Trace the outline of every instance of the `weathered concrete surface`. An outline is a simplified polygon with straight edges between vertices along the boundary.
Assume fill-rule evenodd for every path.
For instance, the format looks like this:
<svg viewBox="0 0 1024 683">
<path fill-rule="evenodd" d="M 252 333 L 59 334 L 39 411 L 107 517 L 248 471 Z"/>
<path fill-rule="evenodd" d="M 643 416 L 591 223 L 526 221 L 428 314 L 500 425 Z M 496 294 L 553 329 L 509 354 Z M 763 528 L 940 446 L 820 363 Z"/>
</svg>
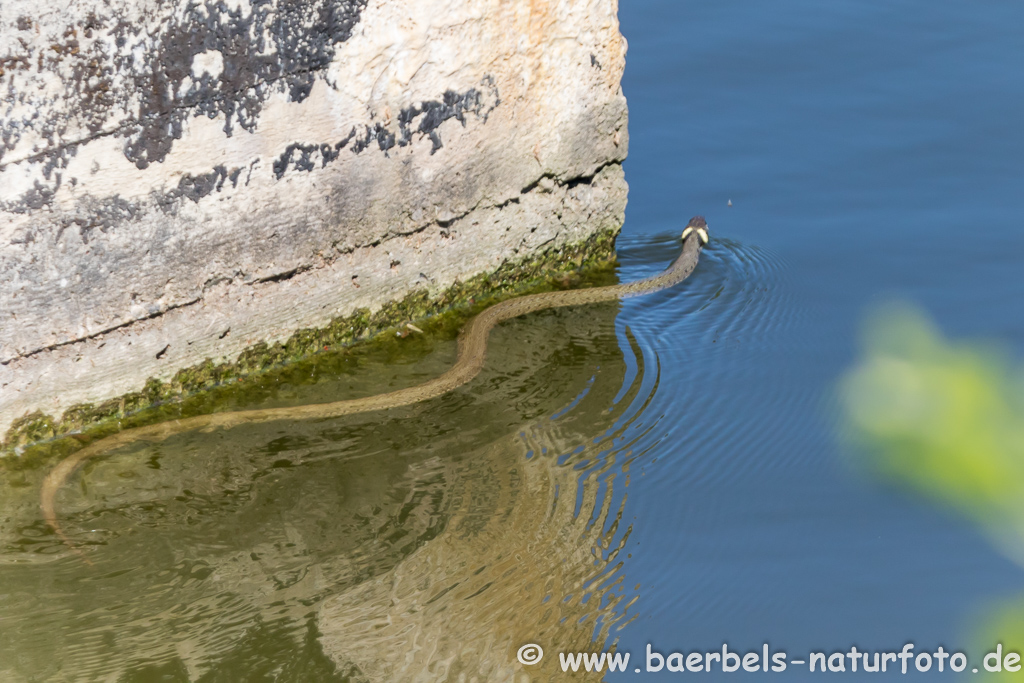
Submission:
<svg viewBox="0 0 1024 683">
<path fill-rule="evenodd" d="M 447 1 L 441 0 L 207 0 L 81 0 L 68 6 L 8 0 L 0 4 L 0 414 L 0 435 L 17 418 L 40 411 L 56 418 L 70 406 L 118 396 L 206 359 L 229 360 L 256 342 L 282 340 L 298 328 L 318 326 L 363 307 L 374 309 L 420 288 L 433 292 L 544 248 L 572 243 L 621 225 L 627 190 L 619 164 L 627 152 L 626 107 L 619 85 L 625 57 L 613 0 Z"/>
</svg>

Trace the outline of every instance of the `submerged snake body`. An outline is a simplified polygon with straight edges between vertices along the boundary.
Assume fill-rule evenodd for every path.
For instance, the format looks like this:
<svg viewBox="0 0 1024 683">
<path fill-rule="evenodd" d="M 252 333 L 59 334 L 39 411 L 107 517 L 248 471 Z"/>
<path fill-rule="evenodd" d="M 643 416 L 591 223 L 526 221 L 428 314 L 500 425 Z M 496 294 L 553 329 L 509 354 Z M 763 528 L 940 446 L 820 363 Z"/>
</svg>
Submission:
<svg viewBox="0 0 1024 683">
<path fill-rule="evenodd" d="M 489 307 L 476 316 L 459 337 L 457 360 L 451 368 L 437 377 L 415 386 L 362 398 L 301 406 L 249 410 L 203 415 L 126 430 L 101 439 L 70 455 L 49 472 L 42 485 L 40 503 L 44 520 L 68 547 L 78 551 L 60 527 L 56 512 L 56 495 L 75 470 L 88 459 L 140 440 L 161 441 L 173 435 L 194 430 L 207 430 L 286 419 L 295 420 L 335 417 L 405 406 L 441 396 L 471 381 L 483 368 L 489 333 L 496 325 L 506 320 L 545 309 L 590 304 L 641 295 L 671 287 L 687 278 L 696 266 L 702 246 L 708 242 L 707 225 L 702 216 L 692 218 L 682 234 L 683 248 L 676 260 L 661 274 L 630 283 L 577 290 L 546 292 L 509 299 Z"/>
</svg>

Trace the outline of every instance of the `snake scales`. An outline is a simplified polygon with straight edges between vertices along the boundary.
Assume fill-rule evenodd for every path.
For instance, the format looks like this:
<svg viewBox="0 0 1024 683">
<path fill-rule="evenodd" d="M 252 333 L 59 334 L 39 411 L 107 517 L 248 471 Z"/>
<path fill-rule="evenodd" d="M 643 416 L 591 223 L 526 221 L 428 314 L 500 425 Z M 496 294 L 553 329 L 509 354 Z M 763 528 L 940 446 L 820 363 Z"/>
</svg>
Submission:
<svg viewBox="0 0 1024 683">
<path fill-rule="evenodd" d="M 472 380 L 483 367 L 490 330 L 502 321 L 545 309 L 594 303 L 635 296 L 661 290 L 681 282 L 694 271 L 703 245 L 708 242 L 708 228 L 703 216 L 691 218 L 682 235 L 682 251 L 675 261 L 660 274 L 630 283 L 577 290 L 546 292 L 509 299 L 489 307 L 473 318 L 459 338 L 457 360 L 451 368 L 437 377 L 415 386 L 362 398 L 301 406 L 247 410 L 203 415 L 125 430 L 101 439 L 68 456 L 49 472 L 42 484 L 40 504 L 44 520 L 69 548 L 79 551 L 62 530 L 56 513 L 56 496 L 66 481 L 86 460 L 140 440 L 161 441 L 173 435 L 194 430 L 208 430 L 283 419 L 296 420 L 333 417 L 381 410 L 413 404 L 443 395 Z"/>
</svg>

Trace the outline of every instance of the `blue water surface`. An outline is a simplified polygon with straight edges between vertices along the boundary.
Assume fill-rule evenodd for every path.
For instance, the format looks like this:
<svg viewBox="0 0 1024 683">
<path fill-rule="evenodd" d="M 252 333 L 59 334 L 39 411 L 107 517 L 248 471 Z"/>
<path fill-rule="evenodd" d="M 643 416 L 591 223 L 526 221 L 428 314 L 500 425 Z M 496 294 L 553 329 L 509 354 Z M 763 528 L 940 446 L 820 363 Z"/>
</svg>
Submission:
<svg viewBox="0 0 1024 683">
<path fill-rule="evenodd" d="M 657 297 L 627 302 L 618 322 L 624 353 L 631 355 L 625 330 L 637 336 L 643 366 L 660 368 L 650 405 L 639 420 L 653 426 L 636 447 L 649 449 L 631 482 L 626 510 L 632 524 L 624 583 L 638 586 L 633 620 L 619 634 L 619 649 L 633 653 L 628 674 L 608 674 L 608 681 L 699 675 L 634 673 L 649 642 L 661 653 L 729 648 L 786 650 L 792 659 L 811 651 L 898 650 L 911 641 L 920 650 L 967 649 L 987 607 L 1024 592 L 1024 571 L 998 553 L 979 530 L 957 514 L 869 475 L 840 437 L 836 382 L 856 360 L 864 315 L 894 297 L 920 305 L 951 337 L 996 339 L 1024 357 L 1024 166 L 1023 3 L 899 1 L 772 2 L 637 0 L 620 4 L 620 20 L 629 48 L 623 88 L 630 106 L 627 221 L 618 245 L 624 281 L 658 270 L 689 215 L 705 213 L 716 239 L 679 305 Z M 766 676 L 793 681 L 811 676 L 803 666 L 780 674 L 698 674 L 705 679 Z M 847 671 L 843 680 L 881 677 Z M 952 678 L 933 671 L 917 679 Z"/>
</svg>

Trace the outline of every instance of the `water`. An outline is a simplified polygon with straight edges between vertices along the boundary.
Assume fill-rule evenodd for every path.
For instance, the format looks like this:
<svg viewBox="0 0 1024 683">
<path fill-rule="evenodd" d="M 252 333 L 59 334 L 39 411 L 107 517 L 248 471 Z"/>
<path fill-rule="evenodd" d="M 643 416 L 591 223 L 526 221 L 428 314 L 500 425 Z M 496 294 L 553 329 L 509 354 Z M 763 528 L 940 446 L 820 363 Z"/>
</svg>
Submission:
<svg viewBox="0 0 1024 683">
<path fill-rule="evenodd" d="M 963 518 L 866 474 L 839 438 L 835 382 L 855 360 L 860 322 L 873 305 L 897 295 L 923 306 L 949 335 L 998 339 L 1024 357 L 1022 152 L 1024 7 L 1010 3 L 841 2 L 707 3 L 624 2 L 619 15 L 630 46 L 624 89 L 630 104 L 629 210 L 618 248 L 624 282 L 658 272 L 676 255 L 678 233 L 690 214 L 706 213 L 715 238 L 693 277 L 680 288 L 616 304 L 535 314 L 495 330 L 488 366 L 477 380 L 447 397 L 390 413 L 177 436 L 162 444 L 126 448 L 88 466 L 60 498 L 62 519 L 92 565 L 66 550 L 41 522 L 35 507 L 39 472 L 7 478 L 0 515 L 0 678 L 7 680 L 228 681 L 458 680 L 460 673 L 507 679 L 519 644 L 541 642 L 549 655 L 531 673 L 552 675 L 558 650 L 591 650 L 594 637 L 641 658 L 648 642 L 663 652 L 720 649 L 823 650 L 967 647 L 985 607 L 1024 592 L 1024 575 Z M 321 360 L 236 398 L 239 405 L 284 405 L 354 396 L 416 383 L 443 370 L 455 357 L 452 340 L 409 340 L 407 347 Z M 605 679 L 659 678 L 630 672 Z M 790 668 L 786 681 L 810 675 Z"/>
<path fill-rule="evenodd" d="M 1018 596 L 1024 575 L 960 517 L 864 476 L 837 440 L 836 380 L 854 361 L 860 325 L 868 309 L 893 297 L 911 300 L 929 312 L 948 335 L 999 339 L 1024 356 L 1022 182 L 1024 86 L 1016 74 L 1024 49 L 1017 31 L 1024 9 L 1013 3 L 834 2 L 726 3 L 623 2 L 621 27 L 631 43 L 624 89 L 630 104 L 631 147 L 626 169 L 631 188 L 626 230 L 619 244 L 626 279 L 646 270 L 648 242 L 677 225 L 681 214 L 706 213 L 715 233 L 737 241 L 741 255 L 764 254 L 759 268 L 727 268 L 726 292 L 765 286 L 768 291 L 738 296 L 708 324 L 706 317 L 653 321 L 643 302 L 628 302 L 617 324 L 631 326 L 673 376 L 648 412 L 674 416 L 657 455 L 631 490 L 635 550 L 624 571 L 638 590 L 637 621 L 623 632 L 620 647 L 639 654 L 648 642 L 671 650 L 754 649 L 764 642 L 793 653 L 861 649 L 897 650 L 910 640 L 927 649 L 971 646 L 972 631 L 988 603 Z M 724 277 L 710 261 L 698 273 L 701 284 Z M 799 680 L 802 672 L 789 669 L 786 680 Z"/>
</svg>

